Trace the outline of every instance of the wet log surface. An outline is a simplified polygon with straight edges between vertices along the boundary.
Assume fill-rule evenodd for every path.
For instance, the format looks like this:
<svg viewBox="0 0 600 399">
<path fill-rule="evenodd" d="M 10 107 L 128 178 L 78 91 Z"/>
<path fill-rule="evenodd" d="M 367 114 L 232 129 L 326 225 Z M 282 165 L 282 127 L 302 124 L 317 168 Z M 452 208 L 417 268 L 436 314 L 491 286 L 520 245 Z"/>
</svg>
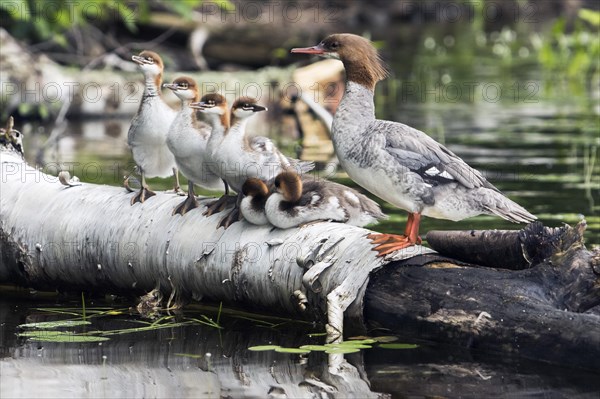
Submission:
<svg viewBox="0 0 600 399">
<path fill-rule="evenodd" d="M 520 356 L 594 370 L 600 370 L 600 318 L 596 310 L 600 302 L 600 253 L 587 251 L 581 242 L 586 223 L 582 222 L 575 227 L 551 229 L 536 223 L 521 232 L 524 248 L 537 248 L 535 262 L 527 269 L 517 271 L 477 266 L 459 266 L 455 261 L 442 259 L 436 255 L 425 255 L 393 263 L 373 273 L 365 296 L 365 314 L 370 327 L 388 329 L 403 336 L 448 343 L 478 351 L 510 353 Z M 544 252 L 549 255 L 539 260 Z"/>
<path fill-rule="evenodd" d="M 520 232 L 512 230 L 504 231 L 491 230 L 479 231 L 429 231 L 426 236 L 427 243 L 438 252 L 474 264 L 516 270 L 524 269 L 530 267 L 530 263 L 527 258 L 520 237 Z"/>
</svg>

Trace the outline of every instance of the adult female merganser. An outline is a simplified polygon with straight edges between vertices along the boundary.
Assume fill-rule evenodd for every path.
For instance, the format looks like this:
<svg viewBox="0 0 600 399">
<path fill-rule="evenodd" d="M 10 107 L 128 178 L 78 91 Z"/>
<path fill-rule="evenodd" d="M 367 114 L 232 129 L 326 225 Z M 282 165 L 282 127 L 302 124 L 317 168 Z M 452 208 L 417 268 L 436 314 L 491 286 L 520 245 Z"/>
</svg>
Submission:
<svg viewBox="0 0 600 399">
<path fill-rule="evenodd" d="M 265 204 L 270 194 L 270 190 L 265 182 L 257 178 L 248 178 L 242 187 L 242 193 L 244 197 L 240 202 L 240 211 L 245 220 L 256 225 L 263 225 L 270 224 L 265 213 Z"/>
<path fill-rule="evenodd" d="M 196 110 L 188 106 L 193 102 L 198 102 L 200 98 L 199 87 L 192 78 L 183 76 L 176 79 L 170 84 L 163 84 L 163 87 L 170 88 L 181 101 L 182 107 L 169 128 L 166 141 L 168 148 L 174 155 L 177 167 L 188 180 L 188 195 L 185 201 L 173 210 L 173 214 L 183 214 L 197 207 L 197 202 L 194 191 L 194 183 L 210 190 L 219 190 L 222 186 L 222 180 L 210 171 L 207 166 L 209 161 L 206 151 L 207 143 L 211 133 L 211 127 L 198 119 Z"/>
<path fill-rule="evenodd" d="M 139 109 L 132 121 L 128 134 L 128 144 L 131 148 L 134 160 L 140 170 L 142 180 L 140 192 L 132 198 L 131 203 L 142 202 L 156 194 L 148 189 L 145 179 L 147 177 L 166 177 L 173 174 L 175 178 L 175 192 L 179 191 L 179 181 L 174 156 L 166 145 L 167 132 L 177 113 L 167 105 L 162 98 L 160 91 L 164 66 L 162 60 L 159 55 L 151 51 L 143 51 L 137 56 L 132 56 L 132 60 L 137 63 L 145 78 L 145 87 Z"/>
<path fill-rule="evenodd" d="M 536 219 L 534 215 L 506 197 L 483 177 L 481 173 L 467 165 L 463 160 L 424 133 L 401 123 L 375 119 L 373 95 L 376 83 L 387 76 L 387 71 L 376 50 L 369 40 L 352 34 L 332 34 L 316 46 L 291 49 L 292 53 L 316 54 L 343 61 L 346 72 L 346 85 L 345 92 L 334 117 L 331 135 L 336 153 L 343 168 L 354 181 L 372 193 L 398 207 L 408 211 L 409 215 L 404 235 L 372 234 L 368 236 L 377 247 L 373 248 L 382 256 L 421 242 L 418 234 L 421 215 L 457 221 L 481 214 L 494 214 L 513 222 L 529 222 Z"/>
<path fill-rule="evenodd" d="M 227 122 L 220 110 L 214 111 L 219 117 L 212 117 L 211 123 L 221 125 L 214 128 L 223 130 L 222 138 L 210 136 L 209 143 L 209 154 L 213 162 L 214 172 L 227 182 L 230 187 L 239 194 L 238 200 L 224 225 L 227 226 L 239 216 L 239 202 L 242 198 L 241 193 L 243 184 L 247 179 L 252 177 L 267 181 L 272 181 L 276 175 L 285 170 L 292 168 L 297 168 L 299 172 L 306 172 L 315 167 L 313 163 L 288 158 L 280 152 L 270 139 L 263 137 L 254 137 L 250 139 L 246 136 L 246 127 L 249 117 L 258 112 L 266 111 L 268 109 L 257 104 L 255 99 L 247 97 L 241 97 L 235 101 L 231 108 L 229 129 L 223 124 Z M 206 113 L 206 104 L 200 101 L 199 106 L 204 107 Z"/>
<path fill-rule="evenodd" d="M 358 226 L 365 226 L 387 217 L 381 211 L 377 203 L 355 190 L 340 184 L 308 176 L 302 178 L 294 172 L 287 171 L 279 174 L 275 179 L 274 184 L 275 190 L 268 198 L 264 207 L 266 216 L 271 224 L 280 228 L 285 229 L 320 220 L 330 220 Z"/>
</svg>

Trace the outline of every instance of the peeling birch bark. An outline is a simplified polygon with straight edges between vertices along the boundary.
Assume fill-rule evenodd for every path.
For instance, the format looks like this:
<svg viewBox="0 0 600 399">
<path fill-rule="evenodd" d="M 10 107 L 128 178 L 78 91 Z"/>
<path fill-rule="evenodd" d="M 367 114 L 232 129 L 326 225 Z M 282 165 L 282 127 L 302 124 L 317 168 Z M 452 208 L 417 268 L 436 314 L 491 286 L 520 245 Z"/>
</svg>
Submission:
<svg viewBox="0 0 600 399">
<path fill-rule="evenodd" d="M 324 222 L 286 230 L 237 222 L 226 230 L 216 228 L 223 214 L 206 217 L 202 215 L 208 198 L 201 198 L 199 208 L 183 216 L 172 216 L 172 211 L 182 198 L 161 192 L 142 204 L 129 205 L 132 194 L 122 188 L 83 183 L 77 186 L 63 186 L 57 177 L 48 175 L 28 165 L 18 154 L 2 152 L 2 186 L 0 234 L 3 248 L 0 269 L 0 282 L 18 283 L 41 289 L 82 290 L 123 293 L 142 293 L 158 287 L 165 293 L 175 290 L 179 300 L 206 299 L 330 324 L 333 339 L 342 337 L 344 318 L 355 330 L 363 331 L 362 297 L 371 272 L 391 261 L 376 257 L 366 236 L 370 230 L 338 223 Z M 423 247 L 416 247 L 395 255 L 396 259 L 432 251 Z"/>
</svg>

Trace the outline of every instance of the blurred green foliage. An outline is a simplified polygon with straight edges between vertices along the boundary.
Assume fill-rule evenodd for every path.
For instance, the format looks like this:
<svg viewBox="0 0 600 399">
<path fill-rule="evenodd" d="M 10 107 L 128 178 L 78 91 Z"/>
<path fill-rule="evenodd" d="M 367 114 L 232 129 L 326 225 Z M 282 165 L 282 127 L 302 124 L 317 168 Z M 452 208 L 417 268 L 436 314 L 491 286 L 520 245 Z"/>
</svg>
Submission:
<svg viewBox="0 0 600 399">
<path fill-rule="evenodd" d="M 11 34 L 20 39 L 45 40 L 52 38 L 60 44 L 65 44 L 64 32 L 73 27 L 82 27 L 88 24 L 105 23 L 123 23 L 132 33 L 137 30 L 137 23 L 147 21 L 152 13 L 149 2 L 145 1 L 132 2 L 127 0 L 54 0 L 50 1 L 38 0 L 2 0 L 0 4 L 3 26 L 10 26 Z M 151 3 L 157 8 L 162 8 L 186 19 L 190 19 L 194 9 L 202 4 L 203 0 L 186 0 L 182 1 L 160 0 L 155 0 Z M 221 0 L 216 3 L 222 8 L 229 9 L 235 7 L 227 0 Z"/>
<path fill-rule="evenodd" d="M 596 75 L 600 72 L 600 36 L 598 32 L 600 25 L 600 12 L 587 9 L 581 9 L 576 20 L 574 22 L 573 27 L 569 32 L 567 21 L 563 18 L 559 18 L 553 25 L 549 34 L 532 41 L 534 46 L 538 51 L 538 58 L 543 67 L 549 72 L 564 72 L 569 79 L 589 78 Z"/>
</svg>

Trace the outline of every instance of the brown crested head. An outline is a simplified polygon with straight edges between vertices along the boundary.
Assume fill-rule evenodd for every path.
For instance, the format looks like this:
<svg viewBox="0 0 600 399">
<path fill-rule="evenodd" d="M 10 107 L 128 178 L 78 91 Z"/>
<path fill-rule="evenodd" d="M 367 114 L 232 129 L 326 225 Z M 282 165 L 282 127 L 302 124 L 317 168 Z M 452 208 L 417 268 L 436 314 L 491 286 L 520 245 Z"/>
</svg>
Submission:
<svg viewBox="0 0 600 399">
<path fill-rule="evenodd" d="M 268 109 L 265 107 L 257 104 L 257 100 L 255 98 L 243 96 L 237 99 L 233 104 L 231 110 L 231 115 L 232 125 L 234 121 L 241 120 L 249 117 L 253 115 L 257 112 L 265 111 Z"/>
<path fill-rule="evenodd" d="M 236 109 L 240 108 L 249 107 L 256 104 L 257 102 L 256 98 L 245 96 L 244 96 L 237 98 L 234 102 L 231 109 Z"/>
<path fill-rule="evenodd" d="M 161 58 L 157 53 L 147 50 L 143 50 L 140 54 L 136 56 L 132 56 L 132 60 L 137 63 L 140 69 L 143 73 L 147 80 L 152 79 L 155 85 L 160 89 L 162 81 L 162 75 L 164 70 L 164 66 L 163 62 Z M 157 91 L 160 93 L 160 90 Z"/>
<path fill-rule="evenodd" d="M 182 76 L 177 78 L 170 84 L 164 84 L 163 87 L 167 87 L 172 90 L 179 98 L 195 101 L 200 101 L 200 95 L 199 88 L 194 79 L 190 77 L 186 76 Z"/>
<path fill-rule="evenodd" d="M 242 192 L 244 196 L 261 197 L 267 197 L 269 194 L 269 190 L 265 182 L 260 179 L 256 178 L 248 178 L 244 183 L 242 187 Z"/>
<path fill-rule="evenodd" d="M 184 90 L 187 89 L 194 90 L 198 90 L 197 84 L 193 78 L 186 76 L 183 76 L 176 78 L 173 82 L 174 85 L 177 85 L 177 87 Z"/>
<path fill-rule="evenodd" d="M 240 109 L 247 111 L 255 112 L 266 111 L 268 108 L 261 106 L 257 104 L 257 99 L 252 97 L 244 96 L 240 97 L 233 103 L 232 108 L 233 111 Z"/>
<path fill-rule="evenodd" d="M 145 63 L 153 64 L 157 65 L 162 71 L 164 68 L 164 64 L 162 59 L 156 52 L 148 50 L 144 50 L 137 56 L 145 61 Z"/>
<path fill-rule="evenodd" d="M 374 89 L 376 83 L 381 80 L 385 79 L 389 73 L 378 52 L 371 41 L 360 36 L 352 34 L 343 33 L 329 35 L 316 46 L 305 48 L 296 48 L 291 50 L 292 53 L 316 54 L 329 58 L 339 59 L 343 62 L 345 67 L 347 80 L 358 83 L 370 89 Z"/>
<path fill-rule="evenodd" d="M 200 101 L 203 105 L 204 107 L 209 108 L 226 108 L 227 106 L 227 102 L 225 97 L 217 93 L 208 93 L 203 96 Z"/>
<path fill-rule="evenodd" d="M 227 107 L 228 106 L 227 101 L 225 97 L 217 93 L 208 93 L 201 98 L 199 102 L 194 102 L 189 105 L 193 108 L 198 109 L 205 114 L 210 115 L 215 115 L 219 118 L 212 121 L 219 120 L 221 125 L 227 130 L 230 126 L 230 122 L 229 115 Z"/>
<path fill-rule="evenodd" d="M 283 195 L 284 199 L 289 202 L 295 202 L 299 201 L 302 195 L 302 191 L 303 187 L 301 178 L 296 172 L 286 171 L 281 173 L 275 178 L 274 185 L 276 191 Z"/>
</svg>

